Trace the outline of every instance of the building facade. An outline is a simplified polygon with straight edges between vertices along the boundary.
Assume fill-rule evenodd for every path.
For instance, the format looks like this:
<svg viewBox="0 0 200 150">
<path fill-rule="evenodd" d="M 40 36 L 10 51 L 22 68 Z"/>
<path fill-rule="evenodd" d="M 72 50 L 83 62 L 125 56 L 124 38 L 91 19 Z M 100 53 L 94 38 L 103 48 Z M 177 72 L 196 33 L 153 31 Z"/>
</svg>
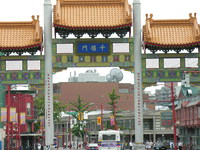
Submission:
<svg viewBox="0 0 200 150">
<path fill-rule="evenodd" d="M 182 86 L 181 89 L 181 91 L 177 100 L 176 100 L 178 104 L 177 103 L 176 112 L 176 124 L 179 131 L 179 134 L 178 134 L 180 141 L 182 141 L 188 149 L 200 149 L 200 96 L 199 89 L 195 87 L 187 86 Z"/>
<path fill-rule="evenodd" d="M 169 143 L 170 140 L 173 140 L 173 128 L 172 126 L 167 128 L 162 126 L 161 122 L 161 118 L 160 113 L 163 111 L 159 111 L 145 110 L 144 112 L 144 116 L 143 120 L 144 124 L 144 143 L 146 140 L 153 141 L 160 141 L 163 143 Z M 62 148 L 65 144 L 69 146 L 72 141 L 77 141 L 75 140 L 71 140 L 75 138 L 70 132 L 69 128 L 73 126 L 76 122 L 70 115 L 63 117 L 59 122 L 55 122 L 55 136 L 57 139 L 57 145 Z M 132 111 L 125 111 L 127 112 L 122 112 L 119 114 L 117 114 L 121 117 L 117 117 L 118 127 L 123 131 L 125 135 L 125 139 L 124 142 L 129 142 L 130 140 L 134 141 L 135 139 L 135 129 L 134 116 L 134 112 Z M 86 118 L 88 121 L 86 125 L 87 135 L 85 135 L 84 140 L 88 142 L 95 141 L 97 141 L 98 135 L 98 131 L 102 130 L 101 129 L 101 126 L 97 124 L 97 117 L 101 116 L 101 114 L 99 110 L 97 113 L 95 112 L 88 113 Z M 104 130 L 105 128 L 109 126 L 110 122 L 110 118 L 111 114 L 109 112 L 103 111 L 103 120 L 102 118 Z"/>
<path fill-rule="evenodd" d="M 105 82 L 106 80 L 105 76 L 100 76 L 99 73 L 97 73 L 95 69 L 93 70 L 86 70 L 85 73 L 81 73 L 77 76 L 76 77 L 76 72 L 74 72 L 74 76 L 71 76 L 71 72 L 70 74 L 70 78 L 67 80 L 70 82 Z"/>
<path fill-rule="evenodd" d="M 110 100 L 108 94 L 109 92 L 110 94 L 114 88 L 116 93 L 116 94 L 121 96 L 120 97 L 119 102 L 117 108 L 122 111 L 127 110 L 134 110 L 134 85 L 127 83 L 106 82 L 89 82 L 91 83 L 85 82 L 77 82 L 73 83 L 67 82 L 62 82 L 60 83 L 56 83 L 53 85 L 54 91 L 55 94 L 59 94 L 60 95 L 60 99 L 63 103 L 68 104 L 68 103 L 73 101 L 73 102 L 77 101 L 79 95 L 86 103 L 90 103 L 94 104 L 91 108 L 91 110 L 95 110 L 100 109 L 101 105 L 103 105 L 103 110 L 109 110 L 108 106 L 109 107 L 107 103 L 111 101 Z M 148 103 L 145 107 L 150 110 L 155 110 L 155 105 L 152 103 Z M 143 98 L 144 100 L 148 100 L 149 99 L 148 94 L 143 94 Z"/>
<path fill-rule="evenodd" d="M 14 107 L 15 111 L 14 111 L 9 115 L 11 115 L 10 119 L 12 117 L 16 118 L 10 123 L 9 128 L 8 127 L 5 121 L 5 127 L 7 130 L 8 134 L 7 134 L 12 142 L 11 145 L 6 144 L 4 145 L 9 146 L 13 148 L 19 148 L 19 146 L 22 146 L 24 148 L 30 148 L 34 146 L 34 137 L 37 136 L 34 132 L 34 119 L 35 121 L 34 114 L 34 104 L 33 95 L 30 94 L 35 94 L 35 92 L 33 91 L 11 91 L 10 96 L 8 93 L 4 96 L 6 96 L 6 106 L 8 106 L 8 98 L 10 98 L 10 108 L 13 109 Z"/>
</svg>

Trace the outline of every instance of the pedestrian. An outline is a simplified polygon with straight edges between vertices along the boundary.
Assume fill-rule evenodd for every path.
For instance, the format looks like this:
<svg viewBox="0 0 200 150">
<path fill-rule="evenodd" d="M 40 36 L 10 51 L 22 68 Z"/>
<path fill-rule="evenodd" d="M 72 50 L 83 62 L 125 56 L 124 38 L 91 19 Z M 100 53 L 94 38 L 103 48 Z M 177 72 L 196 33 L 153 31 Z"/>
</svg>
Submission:
<svg viewBox="0 0 200 150">
<path fill-rule="evenodd" d="M 173 150 L 174 148 L 174 144 L 171 140 L 170 142 L 170 150 Z"/>
<path fill-rule="evenodd" d="M 179 150 L 182 150 L 183 146 L 183 143 L 180 141 L 179 140 L 178 146 Z"/>
<path fill-rule="evenodd" d="M 151 148 L 153 148 L 153 142 L 151 140 L 150 143 Z"/>
<path fill-rule="evenodd" d="M 145 146 L 146 150 L 150 150 L 151 148 L 150 142 L 147 140 L 145 144 Z"/>
<path fill-rule="evenodd" d="M 130 150 L 132 150 L 133 144 L 130 140 L 129 144 Z"/>
</svg>

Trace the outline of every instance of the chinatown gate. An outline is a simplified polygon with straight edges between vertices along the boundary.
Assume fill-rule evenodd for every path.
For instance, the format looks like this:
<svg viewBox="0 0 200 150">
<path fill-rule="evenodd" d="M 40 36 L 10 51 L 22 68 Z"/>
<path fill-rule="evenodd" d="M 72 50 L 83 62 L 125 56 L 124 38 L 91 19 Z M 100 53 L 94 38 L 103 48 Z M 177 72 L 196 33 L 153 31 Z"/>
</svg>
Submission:
<svg viewBox="0 0 200 150">
<path fill-rule="evenodd" d="M 50 132 L 45 132 L 45 141 L 47 147 L 53 144 L 54 133 L 53 116 L 53 98 L 52 74 L 71 67 L 117 67 L 135 73 L 134 81 L 136 81 L 134 85 L 135 109 L 136 144 L 138 149 L 144 149 L 143 144 L 143 113 L 142 88 L 149 86 L 154 85 L 158 82 L 180 82 L 185 71 L 190 71 L 190 83 L 198 83 L 200 80 L 200 75 L 194 72 L 199 70 L 199 51 L 194 54 L 194 49 L 199 49 L 200 45 L 200 37 L 199 26 L 197 23 L 196 14 L 190 14 L 189 19 L 165 20 L 154 20 L 152 15 L 146 17 L 146 23 L 142 29 L 143 37 L 141 42 L 141 31 L 140 0 L 134 0 L 133 8 L 129 5 L 127 0 L 89 0 L 85 1 L 79 0 L 57 0 L 56 4 L 53 8 L 53 21 L 52 20 L 52 6 L 50 0 L 45 0 L 44 7 L 44 38 L 42 35 L 42 29 L 39 24 L 39 17 L 32 16 L 32 21 L 28 22 L 0 22 L 0 29 L 6 33 L 2 40 L 0 47 L 2 54 L 0 64 L 0 81 L 1 85 L 28 84 L 34 87 L 40 87 L 45 85 L 45 130 Z M 186 62 L 191 59 L 197 62 L 197 66 L 191 66 Z M 55 38 L 52 39 L 52 21 L 55 33 L 54 34 Z M 111 34 L 116 34 L 119 38 L 110 38 Z M 177 63 L 167 67 L 164 67 L 171 62 Z M 131 28 L 133 22 L 134 36 L 131 35 L 132 29 Z M 104 38 L 95 38 L 101 34 Z M 68 38 L 69 34 L 77 38 Z M 43 38 L 44 40 L 44 55 L 43 52 Z M 81 38 L 86 35 L 90 38 Z M 132 18 L 132 9 L 134 13 Z M 147 50 L 151 52 L 147 54 Z"/>
</svg>

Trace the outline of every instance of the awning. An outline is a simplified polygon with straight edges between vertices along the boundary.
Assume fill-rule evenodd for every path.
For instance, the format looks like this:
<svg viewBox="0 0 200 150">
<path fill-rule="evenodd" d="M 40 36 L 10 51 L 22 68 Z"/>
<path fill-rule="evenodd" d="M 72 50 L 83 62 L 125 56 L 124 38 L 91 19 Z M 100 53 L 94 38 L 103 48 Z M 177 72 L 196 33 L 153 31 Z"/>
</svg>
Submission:
<svg viewBox="0 0 200 150">
<path fill-rule="evenodd" d="M 42 134 L 40 133 L 29 133 L 25 134 L 20 134 L 20 136 L 42 136 Z"/>
<path fill-rule="evenodd" d="M 187 107 L 194 106 L 200 104 L 200 101 L 193 101 L 189 103 L 185 106 Z"/>
</svg>

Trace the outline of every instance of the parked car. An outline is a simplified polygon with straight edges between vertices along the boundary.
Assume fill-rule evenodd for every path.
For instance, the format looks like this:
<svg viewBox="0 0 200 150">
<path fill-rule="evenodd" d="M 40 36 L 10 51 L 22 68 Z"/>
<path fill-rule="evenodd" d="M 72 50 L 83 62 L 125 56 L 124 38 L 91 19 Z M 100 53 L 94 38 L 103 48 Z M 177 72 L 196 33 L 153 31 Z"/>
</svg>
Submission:
<svg viewBox="0 0 200 150">
<path fill-rule="evenodd" d="M 86 146 L 86 150 L 98 150 L 99 148 L 98 149 L 98 144 L 96 143 L 90 143 Z"/>
<path fill-rule="evenodd" d="M 167 150 L 169 148 L 169 144 L 165 142 L 163 142 L 157 141 L 154 145 L 154 150 Z"/>
</svg>

